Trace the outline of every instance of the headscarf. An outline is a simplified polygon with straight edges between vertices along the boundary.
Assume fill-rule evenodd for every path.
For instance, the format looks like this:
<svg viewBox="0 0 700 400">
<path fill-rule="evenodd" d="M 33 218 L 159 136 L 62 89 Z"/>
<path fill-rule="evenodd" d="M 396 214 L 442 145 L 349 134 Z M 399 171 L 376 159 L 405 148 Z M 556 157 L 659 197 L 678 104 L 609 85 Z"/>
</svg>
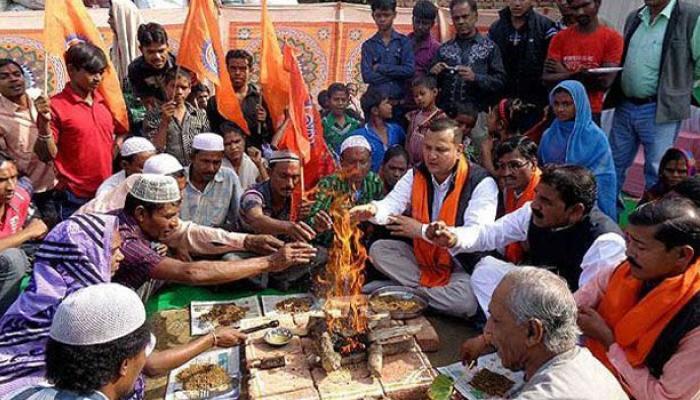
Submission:
<svg viewBox="0 0 700 400">
<path fill-rule="evenodd" d="M 616 175 L 609 143 L 607 136 L 595 123 L 592 119 L 592 113 L 588 96 L 584 87 L 579 81 L 568 80 L 560 83 L 550 93 L 550 106 L 554 107 L 554 94 L 561 89 L 567 91 L 573 99 L 576 111 L 575 121 L 562 121 L 555 119 L 549 129 L 544 133 L 539 146 L 539 153 L 541 165 L 552 163 L 559 164 L 571 164 L 585 167 L 592 171 L 595 176 L 597 184 L 597 204 L 602 211 L 616 221 L 617 217 L 616 201 L 617 191 Z"/>
<path fill-rule="evenodd" d="M 140 53 L 137 38 L 137 31 L 142 22 L 140 12 L 134 3 L 129 0 L 111 0 L 112 6 L 111 11 L 114 19 L 114 23 L 116 31 L 113 44 L 111 50 L 111 58 L 119 77 L 120 82 L 124 82 L 127 78 L 129 64 L 134 60 L 139 57 Z"/>
<path fill-rule="evenodd" d="M 113 216 L 86 214 L 72 217 L 53 228 L 37 251 L 31 279 L 27 288 L 0 320 L 0 397 L 20 388 L 26 387 L 43 381 L 45 374 L 45 348 L 53 316 L 60 302 L 68 295 L 82 288 L 99 283 L 109 282 L 111 275 L 112 239 L 118 225 L 117 218 Z"/>
</svg>

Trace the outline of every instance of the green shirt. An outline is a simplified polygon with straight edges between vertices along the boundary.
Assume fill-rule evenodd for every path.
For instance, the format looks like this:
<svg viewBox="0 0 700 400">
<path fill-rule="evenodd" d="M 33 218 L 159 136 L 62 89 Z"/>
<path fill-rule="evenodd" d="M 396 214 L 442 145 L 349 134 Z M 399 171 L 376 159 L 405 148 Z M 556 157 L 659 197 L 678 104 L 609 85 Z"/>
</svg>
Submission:
<svg viewBox="0 0 700 400">
<path fill-rule="evenodd" d="M 340 126 L 337 122 L 336 117 L 330 112 L 322 121 L 324 132 L 324 137 L 329 148 L 334 154 L 338 154 L 341 145 L 343 141 L 349 134 L 351 132 L 360 127 L 360 122 L 347 114 L 345 116 L 345 126 Z"/>
<path fill-rule="evenodd" d="M 635 98 L 647 98 L 657 94 L 662 55 L 663 43 L 666 30 L 673 10 L 678 0 L 672 0 L 652 22 L 649 7 L 645 7 L 640 12 L 641 23 L 633 35 L 630 41 L 622 75 L 622 88 L 625 96 Z M 696 81 L 700 76 L 700 17 L 691 37 L 691 50 L 695 68 L 694 72 Z"/>
<path fill-rule="evenodd" d="M 314 224 L 314 218 L 320 211 L 324 211 L 328 212 L 337 194 L 347 194 L 351 195 L 352 206 L 363 205 L 375 200 L 379 200 L 383 198 L 384 183 L 376 173 L 370 171 L 364 179 L 362 184 L 362 188 L 354 193 L 346 180 L 341 179 L 337 173 L 328 176 L 321 179 L 317 186 L 315 201 L 311 208 L 308 221 L 307 221 L 312 227 Z M 326 246 L 330 244 L 331 240 L 331 235 L 327 232 L 317 237 L 317 242 Z"/>
</svg>

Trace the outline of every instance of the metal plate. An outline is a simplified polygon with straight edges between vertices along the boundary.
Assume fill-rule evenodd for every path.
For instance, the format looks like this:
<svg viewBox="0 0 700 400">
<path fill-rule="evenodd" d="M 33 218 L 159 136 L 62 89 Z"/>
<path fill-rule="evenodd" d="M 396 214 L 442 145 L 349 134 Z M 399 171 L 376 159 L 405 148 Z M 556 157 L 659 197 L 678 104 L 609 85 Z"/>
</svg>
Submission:
<svg viewBox="0 0 700 400">
<path fill-rule="evenodd" d="M 398 286 L 388 286 L 376 290 L 370 295 L 369 302 L 370 307 L 373 311 L 379 313 L 388 311 L 374 308 L 372 300 L 379 297 L 392 295 L 405 300 L 412 300 L 419 304 L 420 308 L 417 310 L 412 312 L 396 311 L 390 311 L 391 318 L 396 319 L 409 319 L 418 317 L 428 308 L 428 300 L 419 292 L 413 288 Z"/>
<path fill-rule="evenodd" d="M 280 347 L 285 345 L 289 343 L 292 339 L 293 335 L 289 329 L 282 327 L 272 329 L 268 330 L 264 336 L 265 342 L 270 345 L 276 347 Z M 275 336 L 278 340 L 274 340 Z"/>
</svg>

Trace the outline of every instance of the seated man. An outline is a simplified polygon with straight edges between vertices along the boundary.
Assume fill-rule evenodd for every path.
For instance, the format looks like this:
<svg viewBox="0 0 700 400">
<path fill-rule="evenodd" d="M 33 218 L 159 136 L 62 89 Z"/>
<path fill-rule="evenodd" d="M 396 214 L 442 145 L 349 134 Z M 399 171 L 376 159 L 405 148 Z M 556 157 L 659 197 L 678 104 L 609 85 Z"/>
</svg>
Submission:
<svg viewBox="0 0 700 400">
<path fill-rule="evenodd" d="M 431 224 L 428 228 L 426 236 L 436 244 L 450 249 L 451 254 L 498 249 L 513 243 L 526 242 L 529 256 L 525 261 L 533 265 L 553 270 L 566 279 L 570 287 L 575 290 L 593 278 L 597 273 L 614 268 L 625 258 L 625 242 L 617 224 L 595 207 L 596 191 L 595 179 L 591 172 L 582 167 L 563 165 L 544 168 L 532 202 L 490 224 L 485 224 L 474 229 L 450 228 L 442 221 Z M 493 292 L 507 272 L 517 267 L 513 264 L 489 256 L 481 259 L 475 268 L 471 281 L 472 288 L 483 310 L 487 310 Z"/>
<path fill-rule="evenodd" d="M 594 355 L 611 369 L 631 396 L 637 400 L 660 399 L 696 399 L 700 390 L 700 264 L 697 257 L 700 253 L 700 213 L 690 200 L 677 198 L 668 198 L 644 205 L 631 214 L 626 232 L 628 240 L 627 261 L 613 270 L 603 271 L 575 294 L 579 309 L 579 325 L 587 340 L 586 345 Z"/>
<path fill-rule="evenodd" d="M 273 235 L 284 241 L 310 242 L 316 238 L 316 232 L 308 224 L 303 221 L 303 215 L 295 216 L 295 210 L 292 210 L 292 197 L 295 190 L 301 183 L 301 169 L 300 158 L 294 153 L 287 151 L 275 151 L 269 160 L 269 180 L 254 186 L 245 192 L 241 198 L 240 210 L 241 222 L 246 231 L 262 234 Z M 316 258 L 308 265 L 289 270 L 284 273 L 271 276 L 263 276 L 261 280 L 253 282 L 261 287 L 267 287 L 269 283 L 281 290 L 288 290 L 291 285 L 299 282 L 326 262 L 326 251 L 320 250 Z M 242 253 L 232 253 L 226 255 L 224 259 L 248 258 L 250 254 Z"/>
<path fill-rule="evenodd" d="M 247 137 L 234 123 L 225 120 L 220 126 L 221 135 L 223 136 L 225 152 L 225 157 L 222 165 L 235 171 L 239 179 L 242 190 L 246 190 L 257 183 L 263 182 L 269 178 L 266 167 L 263 161 L 262 152 L 256 147 L 250 147 L 246 149 Z"/>
<path fill-rule="evenodd" d="M 183 194 L 180 216 L 184 221 L 192 221 L 200 225 L 223 228 L 233 232 L 237 228 L 239 200 L 242 192 L 238 178 L 233 170 L 221 167 L 224 156 L 224 142 L 222 136 L 212 133 L 205 133 L 196 135 L 192 143 L 191 164 L 185 171 L 188 182 Z"/>
<path fill-rule="evenodd" d="M 565 280 L 546 270 L 534 267 L 523 267 L 509 271 L 497 287 L 489 306 L 490 316 L 485 326 L 483 335 L 469 340 L 463 345 L 462 355 L 466 362 L 472 361 L 482 354 L 497 351 L 503 366 L 511 370 L 524 372 L 525 385 L 507 398 L 522 400 L 569 399 L 588 400 L 627 400 L 627 396 L 613 375 L 587 349 L 576 346 L 578 331 L 576 323 L 577 307 L 573 296 L 569 291 Z"/>
<path fill-rule="evenodd" d="M 142 288 L 142 298 L 147 299 L 154 289 L 147 284 L 149 279 L 195 285 L 213 285 L 235 281 L 269 272 L 283 271 L 294 265 L 305 264 L 315 257 L 317 251 L 308 244 L 295 242 L 285 245 L 275 251 L 268 241 L 263 241 L 254 246 L 245 242 L 249 241 L 258 242 L 256 235 L 245 235 L 240 250 L 249 249 L 260 252 L 273 253 L 267 256 L 235 261 L 211 261 L 183 262 L 158 253 L 153 248 L 152 243 L 161 241 L 178 228 L 179 221 L 178 217 L 180 197 L 179 189 L 174 178 L 156 175 L 144 174 L 134 184 L 126 198 L 124 209 L 117 213 L 122 241 L 121 250 L 124 256 L 121 266 L 114 276 L 112 281 L 137 289 Z"/>
<path fill-rule="evenodd" d="M 417 288 L 429 299 L 429 305 L 440 312 L 461 317 L 471 317 L 477 313 L 477 303 L 471 288 L 469 274 L 460 269 L 473 267 L 475 259 L 454 260 L 449 253 L 426 240 L 425 232 L 429 222 L 441 220 L 452 226 L 457 226 L 478 232 L 479 226 L 493 222 L 496 217 L 498 189 L 494 180 L 478 165 L 468 162 L 464 156 L 461 131 L 452 119 L 439 119 L 432 123 L 424 141 L 423 152 L 425 162 L 404 175 L 386 199 L 350 209 L 351 217 L 361 221 L 367 220 L 380 225 L 386 225 L 393 235 L 414 240 L 412 245 L 400 240 L 379 240 L 370 247 L 370 255 L 375 267 L 397 284 Z M 411 205 L 411 216 L 402 215 Z"/>
<path fill-rule="evenodd" d="M 116 187 L 130 175 L 141 172 L 147 159 L 156 154 L 156 150 L 152 143 L 146 139 L 141 137 L 131 137 L 125 140 L 120 151 L 121 158 L 120 162 L 122 170 L 109 178 L 102 183 L 97 190 L 96 197 L 103 193 L 107 192 Z"/>
<path fill-rule="evenodd" d="M 20 291 L 20 282 L 30 265 L 26 252 L 20 248 L 26 242 L 42 238 L 47 233 L 47 227 L 41 219 L 36 218 L 32 219 L 29 213 L 31 205 L 31 195 L 17 184 L 18 174 L 16 162 L 4 154 L 0 153 L 0 316 L 4 314 L 17 297 Z"/>
<path fill-rule="evenodd" d="M 504 214 L 510 214 L 535 198 L 535 189 L 540 182 L 541 171 L 538 166 L 537 155 L 537 145 L 529 138 L 522 136 L 516 136 L 499 143 L 494 150 L 495 169 L 503 187 Z M 525 251 L 521 243 L 514 243 L 506 246 L 504 255 L 507 261 L 516 264 L 522 262 L 525 256 Z"/>
<path fill-rule="evenodd" d="M 344 140 L 340 146 L 340 158 L 341 170 L 335 174 L 322 178 L 317 185 L 315 201 L 311 208 L 309 219 L 309 226 L 312 226 L 317 234 L 332 230 L 332 221 L 329 212 L 334 201 L 341 195 L 347 195 L 350 206 L 366 204 L 374 200 L 380 200 L 383 196 L 383 184 L 378 175 L 370 170 L 371 162 L 371 147 L 368 141 L 362 136 L 350 136 Z M 331 244 L 332 236 L 324 235 L 316 240 L 327 248 Z"/>
<path fill-rule="evenodd" d="M 386 151 L 382 165 L 379 172 L 379 175 L 384 184 L 384 194 L 387 194 L 392 191 L 396 184 L 406 173 L 409 167 L 408 153 L 402 146 L 397 145 L 390 148 Z"/>
</svg>

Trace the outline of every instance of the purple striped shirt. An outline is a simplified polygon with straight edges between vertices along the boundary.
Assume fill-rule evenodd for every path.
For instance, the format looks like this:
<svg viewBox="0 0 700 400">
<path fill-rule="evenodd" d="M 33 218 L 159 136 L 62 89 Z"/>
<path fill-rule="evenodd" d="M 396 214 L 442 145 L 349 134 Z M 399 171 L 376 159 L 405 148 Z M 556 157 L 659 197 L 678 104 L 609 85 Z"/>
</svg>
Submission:
<svg viewBox="0 0 700 400">
<path fill-rule="evenodd" d="M 121 251 L 124 256 L 119 268 L 113 277 L 112 281 L 132 288 L 136 290 L 149 280 L 151 272 L 165 257 L 158 254 L 151 246 L 151 242 L 148 240 L 136 221 L 122 210 L 120 210 L 117 215 L 119 223 L 119 229 L 122 240 Z"/>
</svg>

